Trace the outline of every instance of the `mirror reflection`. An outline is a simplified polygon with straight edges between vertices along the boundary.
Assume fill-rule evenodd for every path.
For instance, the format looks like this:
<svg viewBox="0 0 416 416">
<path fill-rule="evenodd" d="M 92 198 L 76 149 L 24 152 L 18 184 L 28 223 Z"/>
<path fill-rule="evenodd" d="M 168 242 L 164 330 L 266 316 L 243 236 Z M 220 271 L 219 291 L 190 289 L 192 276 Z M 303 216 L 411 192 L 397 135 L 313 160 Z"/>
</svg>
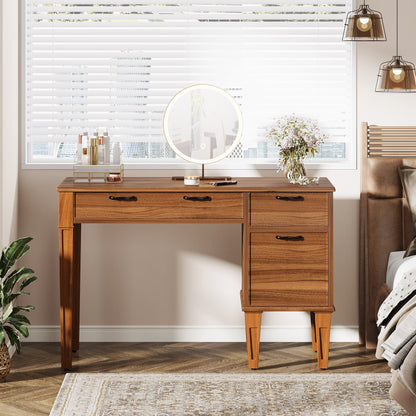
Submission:
<svg viewBox="0 0 416 416">
<path fill-rule="evenodd" d="M 191 162 L 205 164 L 217 161 L 227 156 L 235 149 L 242 135 L 242 116 L 239 106 L 230 94 L 215 86 L 202 84 L 186 88 L 174 96 L 166 109 L 164 119 L 164 131 L 166 139 L 171 147 L 180 157 Z"/>
</svg>

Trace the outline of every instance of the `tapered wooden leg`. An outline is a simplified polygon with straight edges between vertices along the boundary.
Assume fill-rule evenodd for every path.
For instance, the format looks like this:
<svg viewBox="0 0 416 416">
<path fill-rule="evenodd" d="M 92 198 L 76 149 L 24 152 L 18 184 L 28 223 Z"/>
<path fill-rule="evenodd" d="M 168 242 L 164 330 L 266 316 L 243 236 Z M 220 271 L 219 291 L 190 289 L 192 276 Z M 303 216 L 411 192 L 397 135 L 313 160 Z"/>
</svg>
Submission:
<svg viewBox="0 0 416 416">
<path fill-rule="evenodd" d="M 72 311 L 73 315 L 72 320 L 72 352 L 75 352 L 79 350 L 79 343 L 80 321 L 80 267 L 81 245 L 81 224 L 74 224 L 73 247 L 73 296 Z"/>
<path fill-rule="evenodd" d="M 315 323 L 316 337 L 317 349 L 318 367 L 321 369 L 328 369 L 329 345 L 330 336 L 331 312 L 315 312 Z"/>
<path fill-rule="evenodd" d="M 312 350 L 316 352 L 317 350 L 317 338 L 315 320 L 315 314 L 314 312 L 310 312 L 311 327 L 312 343 Z"/>
<path fill-rule="evenodd" d="M 248 365 L 250 369 L 258 369 L 259 359 L 260 333 L 261 327 L 261 320 L 262 312 L 245 312 L 246 341 L 248 356 Z"/>
<path fill-rule="evenodd" d="M 74 196 L 73 192 L 59 192 L 59 253 L 60 275 L 60 310 L 61 332 L 61 365 L 64 370 L 72 370 L 72 350 L 78 348 L 79 344 L 79 297 L 80 243 L 81 229 L 79 224 L 74 224 Z"/>
<path fill-rule="evenodd" d="M 72 228 L 59 230 L 60 250 L 60 309 L 61 331 L 61 365 L 64 370 L 70 370 L 72 367 L 72 340 L 73 318 L 73 255 L 74 257 L 73 249 L 74 233 Z"/>
</svg>

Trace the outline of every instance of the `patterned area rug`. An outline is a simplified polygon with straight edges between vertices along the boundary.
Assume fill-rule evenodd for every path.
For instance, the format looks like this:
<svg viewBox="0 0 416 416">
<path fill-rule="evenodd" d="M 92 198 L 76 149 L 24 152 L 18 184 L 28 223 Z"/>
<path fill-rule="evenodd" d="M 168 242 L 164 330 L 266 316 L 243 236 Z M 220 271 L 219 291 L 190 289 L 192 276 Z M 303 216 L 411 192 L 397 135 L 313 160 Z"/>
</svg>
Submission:
<svg viewBox="0 0 416 416">
<path fill-rule="evenodd" d="M 52 410 L 49 416 L 169 416 L 173 415 L 190 416 L 212 415 L 231 416 L 312 415 L 324 416 L 360 415 L 367 416 L 408 415 L 401 407 L 389 398 L 390 374 L 214 374 L 152 374 L 100 373 L 78 374 L 71 373 L 66 375 Z"/>
</svg>

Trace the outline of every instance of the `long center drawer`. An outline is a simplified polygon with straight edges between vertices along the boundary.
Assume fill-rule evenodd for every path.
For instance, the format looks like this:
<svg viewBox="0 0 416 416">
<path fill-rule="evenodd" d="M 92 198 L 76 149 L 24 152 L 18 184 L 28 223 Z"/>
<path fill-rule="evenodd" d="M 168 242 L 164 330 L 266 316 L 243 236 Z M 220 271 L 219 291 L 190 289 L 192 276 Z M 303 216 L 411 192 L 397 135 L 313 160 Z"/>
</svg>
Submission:
<svg viewBox="0 0 416 416">
<path fill-rule="evenodd" d="M 154 221 L 161 220 L 214 219 L 212 220 L 233 219 L 238 220 L 243 219 L 243 193 L 199 193 L 194 192 L 180 193 L 173 192 L 169 193 L 129 193 L 125 192 L 103 193 L 77 193 L 75 203 L 75 221 L 100 221 L 125 220 L 150 220 Z"/>
</svg>

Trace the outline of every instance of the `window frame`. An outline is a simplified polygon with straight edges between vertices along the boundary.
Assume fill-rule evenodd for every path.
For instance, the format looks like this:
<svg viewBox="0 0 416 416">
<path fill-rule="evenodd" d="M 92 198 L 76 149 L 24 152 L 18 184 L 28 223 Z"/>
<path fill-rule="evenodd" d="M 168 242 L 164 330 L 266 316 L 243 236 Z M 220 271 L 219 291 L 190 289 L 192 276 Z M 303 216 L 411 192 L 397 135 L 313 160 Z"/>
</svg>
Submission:
<svg viewBox="0 0 416 416">
<path fill-rule="evenodd" d="M 30 144 L 26 139 L 26 125 L 25 121 L 26 101 L 25 87 L 26 83 L 26 26 L 25 22 L 26 10 L 26 1 L 22 0 L 19 15 L 20 37 L 20 94 L 19 107 L 20 121 L 21 169 L 43 169 L 72 170 L 73 162 L 62 162 L 45 160 L 37 162 L 28 162 L 28 148 Z M 350 125 L 351 137 L 350 141 L 345 144 L 351 148 L 346 150 L 346 158 L 339 162 L 334 159 L 321 159 L 315 158 L 306 160 L 305 165 L 308 169 L 315 170 L 357 170 L 357 131 L 356 124 L 357 112 L 356 89 L 357 85 L 356 46 L 354 42 L 351 43 L 350 58 L 352 75 L 351 82 L 352 104 Z M 233 171 L 256 170 L 277 170 L 277 159 L 257 159 L 253 163 L 253 159 L 226 159 L 210 164 L 205 165 L 207 171 Z M 200 170 L 200 165 L 185 161 L 178 157 L 177 159 L 134 161 L 124 160 L 123 163 L 126 170 Z M 352 0 L 353 6 L 356 0 Z"/>
</svg>

